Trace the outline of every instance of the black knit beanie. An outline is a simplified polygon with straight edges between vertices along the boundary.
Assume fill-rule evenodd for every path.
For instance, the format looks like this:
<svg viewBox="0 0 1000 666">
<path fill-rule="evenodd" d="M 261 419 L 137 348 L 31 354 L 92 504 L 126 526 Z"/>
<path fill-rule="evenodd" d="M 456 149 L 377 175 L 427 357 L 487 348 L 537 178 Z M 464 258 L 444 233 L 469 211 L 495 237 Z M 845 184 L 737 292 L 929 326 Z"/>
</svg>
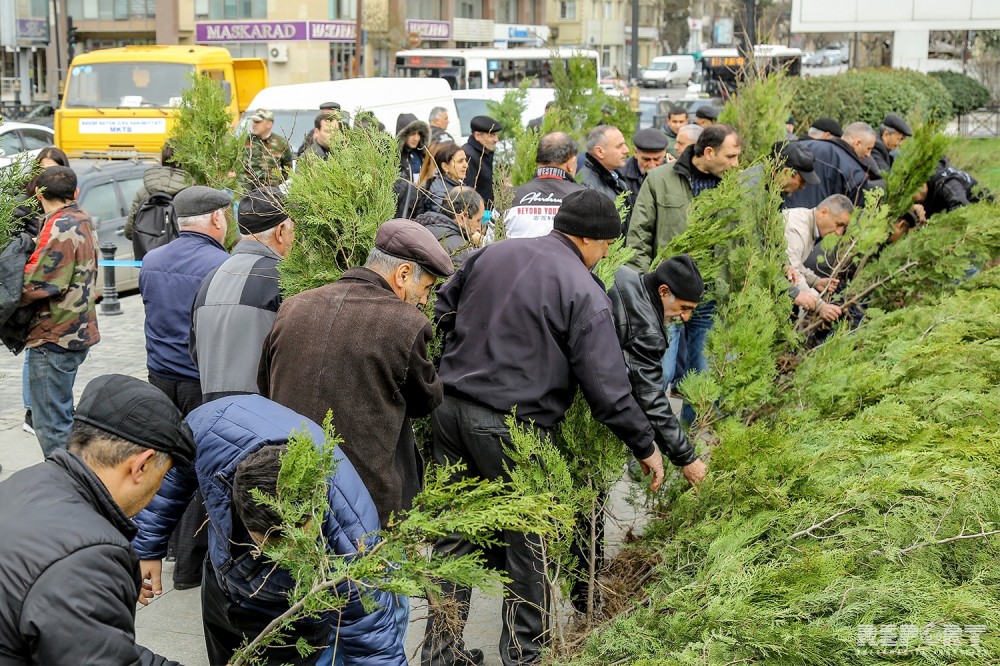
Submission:
<svg viewBox="0 0 1000 666">
<path fill-rule="evenodd" d="M 565 196 L 553 221 L 553 229 L 575 237 L 602 240 L 618 238 L 622 234 L 621 219 L 613 201 L 605 195 L 590 189 L 584 189 Z"/>
<path fill-rule="evenodd" d="M 672 295 L 681 300 L 698 303 L 704 294 L 704 284 L 703 279 L 697 267 L 689 254 L 682 254 L 663 261 L 652 273 L 654 277 L 654 284 L 656 288 L 664 284 L 668 286 Z"/>
</svg>

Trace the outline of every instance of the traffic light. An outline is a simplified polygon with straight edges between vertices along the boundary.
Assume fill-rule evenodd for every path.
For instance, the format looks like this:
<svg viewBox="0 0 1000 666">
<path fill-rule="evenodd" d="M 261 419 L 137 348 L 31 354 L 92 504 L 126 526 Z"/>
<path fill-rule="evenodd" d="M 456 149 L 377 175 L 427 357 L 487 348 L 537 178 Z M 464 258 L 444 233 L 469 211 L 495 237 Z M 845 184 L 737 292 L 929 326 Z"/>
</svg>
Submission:
<svg viewBox="0 0 1000 666">
<path fill-rule="evenodd" d="M 75 46 L 77 42 L 78 34 L 78 28 L 74 25 L 72 16 L 67 16 L 67 34 L 68 48 L 67 52 L 68 56 L 68 61 L 72 61 L 75 54 Z"/>
</svg>

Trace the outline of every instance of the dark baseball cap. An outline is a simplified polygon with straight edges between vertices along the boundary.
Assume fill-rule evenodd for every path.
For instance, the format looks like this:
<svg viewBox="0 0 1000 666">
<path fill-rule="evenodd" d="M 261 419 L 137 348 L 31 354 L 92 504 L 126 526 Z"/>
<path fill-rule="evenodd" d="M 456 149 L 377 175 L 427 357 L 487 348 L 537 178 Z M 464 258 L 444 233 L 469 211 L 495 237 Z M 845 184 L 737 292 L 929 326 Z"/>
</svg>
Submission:
<svg viewBox="0 0 1000 666">
<path fill-rule="evenodd" d="M 815 159 L 813 152 L 795 140 L 790 142 L 779 142 L 774 145 L 773 152 L 778 158 L 780 164 L 793 169 L 802 175 L 804 181 L 809 185 L 818 185 L 820 180 L 814 169 Z"/>
<path fill-rule="evenodd" d="M 451 258 L 434 235 L 425 227 L 411 220 L 398 218 L 387 221 L 381 225 L 376 234 L 375 245 L 381 251 L 396 258 L 415 262 L 437 277 L 449 277 L 454 271 L 454 266 Z"/>
<path fill-rule="evenodd" d="M 91 425 L 110 434 L 140 446 L 168 454 L 176 466 L 192 467 L 195 460 L 195 443 L 192 431 L 177 408 L 161 390 L 137 378 L 118 374 L 106 374 L 93 379 L 85 388 L 74 415 L 74 420 Z"/>
</svg>

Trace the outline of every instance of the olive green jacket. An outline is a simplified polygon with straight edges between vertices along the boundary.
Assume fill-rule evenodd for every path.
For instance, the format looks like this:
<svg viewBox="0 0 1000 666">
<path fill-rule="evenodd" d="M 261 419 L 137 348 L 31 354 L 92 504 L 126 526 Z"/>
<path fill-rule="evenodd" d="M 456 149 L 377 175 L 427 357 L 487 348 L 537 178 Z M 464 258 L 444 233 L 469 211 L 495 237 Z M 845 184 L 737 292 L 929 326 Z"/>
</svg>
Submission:
<svg viewBox="0 0 1000 666">
<path fill-rule="evenodd" d="M 636 251 L 627 264 L 640 272 L 647 272 L 660 249 L 664 247 L 676 236 L 686 230 L 688 207 L 694 195 L 688 176 L 676 170 L 678 165 L 684 168 L 679 161 L 656 167 L 648 173 L 636 199 L 627 234 L 626 245 Z"/>
</svg>

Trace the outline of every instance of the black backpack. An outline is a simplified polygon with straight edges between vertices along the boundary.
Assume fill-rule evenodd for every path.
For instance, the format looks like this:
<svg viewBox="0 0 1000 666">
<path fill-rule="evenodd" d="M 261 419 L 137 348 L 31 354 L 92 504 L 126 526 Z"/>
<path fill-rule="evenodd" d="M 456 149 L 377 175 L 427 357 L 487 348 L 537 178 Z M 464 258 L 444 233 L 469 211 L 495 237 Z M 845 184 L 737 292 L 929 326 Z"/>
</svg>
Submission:
<svg viewBox="0 0 1000 666">
<path fill-rule="evenodd" d="M 173 203 L 173 196 L 165 193 L 160 192 L 151 195 L 143 201 L 137 210 L 133 220 L 132 231 L 132 241 L 135 260 L 142 260 L 145 255 L 152 250 L 168 243 L 179 236 L 179 226 Z"/>
</svg>

